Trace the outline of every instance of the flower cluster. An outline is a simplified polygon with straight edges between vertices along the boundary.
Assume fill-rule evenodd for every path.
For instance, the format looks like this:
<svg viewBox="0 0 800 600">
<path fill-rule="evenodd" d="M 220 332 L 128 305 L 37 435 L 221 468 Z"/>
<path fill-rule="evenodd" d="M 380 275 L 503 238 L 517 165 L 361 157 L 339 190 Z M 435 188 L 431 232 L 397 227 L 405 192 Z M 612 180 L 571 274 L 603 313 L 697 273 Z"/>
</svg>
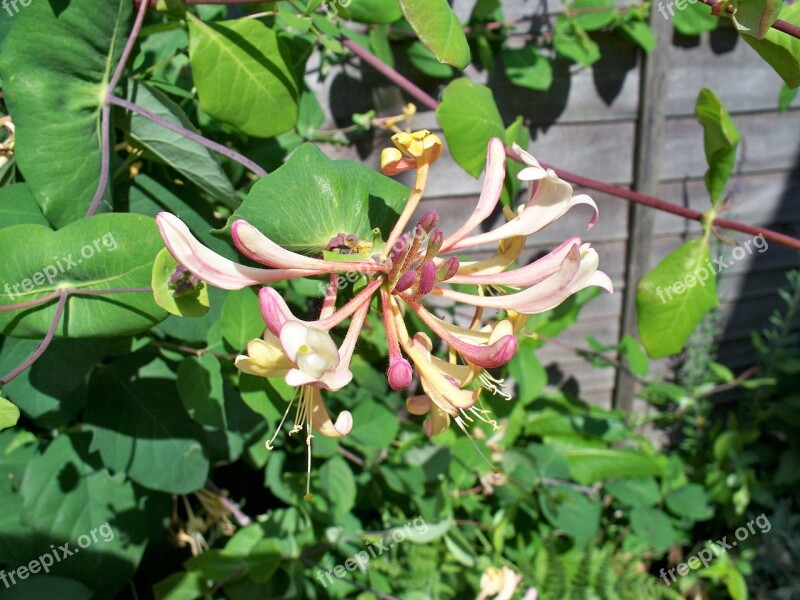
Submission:
<svg viewBox="0 0 800 600">
<path fill-rule="evenodd" d="M 447 236 L 438 227 L 439 216 L 434 211 L 426 212 L 406 231 L 421 201 L 431 166 L 442 153 L 442 141 L 425 130 L 413 133 L 397 133 L 392 139 L 396 147 L 383 150 L 381 171 L 388 176 L 415 169 L 417 178 L 405 207 L 383 246 L 373 245 L 369 254 L 352 252 L 356 240 L 344 232 L 332 239 L 329 248 L 343 247 L 354 260 L 328 260 L 296 254 L 279 246 L 243 219 L 232 223 L 233 243 L 244 256 L 268 268 L 247 267 L 228 260 L 200 244 L 181 220 L 165 212 L 156 218 L 168 250 L 183 267 L 211 285 L 230 290 L 301 277 L 328 275 L 330 279 L 318 319 L 308 322 L 294 315 L 278 291 L 266 285 L 259 292 L 260 308 L 267 328 L 263 338 L 252 340 L 235 364 L 241 371 L 262 377 L 281 377 L 298 391 L 287 406 L 284 420 L 297 399 L 295 423 L 291 434 L 305 429 L 309 455 L 313 430 L 327 437 L 347 436 L 353 425 L 351 413 L 344 411 L 333 422 L 322 400 L 321 390 L 338 391 L 352 380 L 349 363 L 374 298 L 378 298 L 388 346 L 387 380 L 393 390 L 410 389 L 416 373 L 422 393 L 407 398 L 407 410 L 414 415 L 430 415 L 423 425 L 428 436 L 443 432 L 453 419 L 463 431 L 473 416 L 487 420 L 476 406 L 481 389 L 503 394 L 502 384 L 487 372 L 508 362 L 518 350 L 516 335 L 529 315 L 552 310 L 577 291 L 595 285 L 611 291 L 611 280 L 598 269 L 598 253 L 577 237 L 568 239 L 548 254 L 525 266 L 511 269 L 524 247 L 526 238 L 550 224 L 577 204 L 588 204 L 595 210 L 589 228 L 597 220 L 597 208 L 590 196 L 573 194 L 572 187 L 518 146 L 514 148 L 526 165 L 517 177 L 531 184 L 527 200 L 516 212 L 507 211 L 508 222 L 485 233 L 473 233 L 497 208 L 505 177 L 506 150 L 497 137 L 489 142 L 485 177 L 480 198 L 472 214 L 458 230 Z M 439 318 L 422 305 L 426 297 L 432 296 L 476 307 L 471 326 L 462 327 Z M 404 316 L 410 309 L 449 347 L 449 361 L 434 355 L 435 342 L 423 333 L 409 333 Z M 361 273 L 365 285 L 347 302 L 337 303 L 340 273 Z M 498 250 L 488 259 L 462 263 L 456 253 L 489 244 Z M 331 338 L 330 330 L 349 319 L 348 329 L 341 347 Z M 483 324 L 484 310 L 497 310 L 506 317 Z M 474 286 L 476 294 L 453 290 L 450 283 Z"/>
</svg>

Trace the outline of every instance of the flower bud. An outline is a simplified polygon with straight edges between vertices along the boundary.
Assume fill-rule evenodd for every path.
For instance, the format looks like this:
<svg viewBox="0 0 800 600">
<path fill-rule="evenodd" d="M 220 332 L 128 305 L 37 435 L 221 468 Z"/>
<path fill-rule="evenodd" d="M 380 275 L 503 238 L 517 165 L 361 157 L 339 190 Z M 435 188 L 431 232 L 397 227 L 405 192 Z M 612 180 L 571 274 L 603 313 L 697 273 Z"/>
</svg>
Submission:
<svg viewBox="0 0 800 600">
<path fill-rule="evenodd" d="M 387 377 L 390 387 L 396 391 L 407 389 L 411 384 L 413 374 L 413 370 L 409 362 L 404 358 L 401 357 L 391 361 L 387 374 Z"/>
<path fill-rule="evenodd" d="M 430 234 L 426 251 L 426 259 L 433 259 L 438 253 L 444 241 L 444 236 L 441 230 L 437 229 Z"/>
<path fill-rule="evenodd" d="M 194 292 L 200 284 L 201 280 L 182 265 L 178 265 L 168 281 L 168 286 L 174 299 Z"/>
<path fill-rule="evenodd" d="M 411 287 L 415 283 L 417 279 L 417 273 L 414 271 L 407 271 L 404 275 L 400 277 L 393 291 L 395 293 L 400 293 L 405 291 Z"/>
<path fill-rule="evenodd" d="M 437 269 L 435 263 L 431 260 L 426 260 L 423 264 L 421 272 L 419 290 L 420 294 L 425 295 L 431 292 L 436 282 Z"/>
<path fill-rule="evenodd" d="M 426 232 L 424 233 L 429 233 L 438 224 L 439 220 L 439 214 L 435 211 L 428 211 L 420 218 L 418 222 L 418 226 L 422 228 Z"/>
<path fill-rule="evenodd" d="M 439 265 L 436 275 L 436 281 L 439 282 L 445 281 L 455 276 L 460 267 L 460 263 L 458 257 L 451 257 Z"/>
</svg>

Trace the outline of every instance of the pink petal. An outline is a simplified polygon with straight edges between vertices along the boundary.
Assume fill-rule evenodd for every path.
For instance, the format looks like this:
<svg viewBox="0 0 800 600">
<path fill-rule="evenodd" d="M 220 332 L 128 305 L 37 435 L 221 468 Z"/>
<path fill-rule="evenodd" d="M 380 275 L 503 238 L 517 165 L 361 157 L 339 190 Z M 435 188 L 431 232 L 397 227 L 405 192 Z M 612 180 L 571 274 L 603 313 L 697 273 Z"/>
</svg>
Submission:
<svg viewBox="0 0 800 600">
<path fill-rule="evenodd" d="M 580 238 L 574 237 L 564 242 L 545 256 L 521 268 L 489 275 L 478 274 L 472 275 L 456 275 L 447 282 L 452 283 L 482 285 L 502 285 L 520 287 L 526 287 L 536 284 L 559 270 L 563 261 L 574 245 L 580 247 L 582 243 Z"/>
<path fill-rule="evenodd" d="M 385 266 L 369 261 L 349 261 L 345 262 L 329 261 L 308 257 L 286 250 L 271 240 L 250 224 L 242 220 L 236 220 L 232 226 L 232 238 L 237 249 L 248 258 L 265 265 L 275 267 L 315 270 L 321 273 L 340 272 L 352 271 L 366 273 L 380 272 L 385 270 Z"/>
<path fill-rule="evenodd" d="M 176 216 L 166 212 L 162 212 L 157 215 L 156 219 L 162 238 L 173 257 L 189 271 L 213 286 L 229 290 L 235 290 L 259 284 L 315 275 L 322 271 L 262 269 L 243 266 L 219 255 L 203 245 L 194 237 L 187 226 Z"/>
<path fill-rule="evenodd" d="M 444 241 L 441 252 L 446 252 L 450 250 L 470 233 L 488 217 L 494 210 L 500 197 L 505 177 L 506 154 L 504 144 L 500 139 L 495 137 L 491 139 L 488 146 L 486 172 L 480 197 L 477 205 L 472 214 L 462 227 Z"/>
</svg>

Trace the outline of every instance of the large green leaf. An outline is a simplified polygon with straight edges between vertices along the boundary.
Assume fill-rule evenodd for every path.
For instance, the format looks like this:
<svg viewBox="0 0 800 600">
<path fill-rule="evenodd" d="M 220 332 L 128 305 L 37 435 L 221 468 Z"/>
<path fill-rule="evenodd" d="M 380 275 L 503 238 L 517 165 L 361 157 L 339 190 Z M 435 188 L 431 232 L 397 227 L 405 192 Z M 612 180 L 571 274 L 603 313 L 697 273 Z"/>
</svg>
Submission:
<svg viewBox="0 0 800 600">
<path fill-rule="evenodd" d="M 682 34 L 689 36 L 696 36 L 707 31 L 715 30 L 719 26 L 720 19 L 711 14 L 711 8 L 701 3 L 688 4 L 683 10 L 674 10 L 672 6 L 667 3 L 663 6 L 659 6 L 658 10 L 664 18 L 667 18 L 667 9 L 669 9 L 676 30 Z"/>
<path fill-rule="evenodd" d="M 261 337 L 264 332 L 265 324 L 262 318 L 256 294 L 249 287 L 228 294 L 223 305 L 221 319 L 222 333 L 226 341 L 237 351 L 244 351 L 248 342 L 253 339 Z"/>
<path fill-rule="evenodd" d="M 238 204 L 235 192 L 217 157 L 206 147 L 178 133 L 172 131 L 137 113 L 131 113 L 129 125 L 130 135 L 132 139 L 178 171 L 189 180 L 216 199 L 233 208 Z M 140 82 L 131 83 L 128 99 L 150 112 L 186 129 L 198 133 L 182 109 L 161 92 Z"/>
<path fill-rule="evenodd" d="M 0 396 L 0 430 L 12 427 L 17 423 L 20 413 L 19 409 L 13 404 L 6 399 Z"/>
<path fill-rule="evenodd" d="M 728 112 L 713 92 L 707 88 L 702 88 L 698 96 L 695 109 L 698 120 L 704 129 L 704 149 L 709 168 L 705 175 L 705 182 L 713 204 L 717 203 L 722 196 L 726 184 L 735 166 L 736 152 L 740 139 L 739 133 Z"/>
<path fill-rule="evenodd" d="M 423 44 L 430 49 L 440 62 L 445 63 L 462 70 L 470 63 L 471 55 L 468 43 L 461 23 L 446 0 L 398 0 L 406 19 L 412 27 Z"/>
<path fill-rule="evenodd" d="M 756 39 L 750 36 L 743 36 L 744 40 L 759 53 L 762 58 L 771 65 L 783 79 L 788 87 L 792 89 L 800 86 L 800 40 L 786 33 L 773 29 L 769 29 L 761 40 Z M 779 16 L 781 19 L 796 25 L 800 25 L 800 2 L 783 6 Z"/>
<path fill-rule="evenodd" d="M 359 22 L 369 24 L 389 24 L 400 19 L 403 15 L 397 0 L 350 0 L 349 2 L 343 0 L 338 2 L 327 2 L 322 5 L 327 7 L 332 5 L 338 13 L 346 18 Z"/>
<path fill-rule="evenodd" d="M 742 34 L 762 39 L 777 18 L 783 5 L 783 0 L 733 0 L 734 9 L 732 20 L 737 30 Z"/>
<path fill-rule="evenodd" d="M 649 273 L 639 283 L 636 299 L 638 315 L 638 327 L 642 344 L 651 358 L 660 358 L 680 352 L 686 342 L 705 314 L 719 304 L 716 292 L 716 273 L 707 240 L 703 238 L 691 241 L 675 249 L 668 255 Z"/>
<path fill-rule="evenodd" d="M 352 161 L 328 159 L 321 150 L 312 144 L 304 144 L 296 151 L 285 165 L 255 184 L 245 200 L 229 221 L 228 229 L 235 219 L 245 219 L 281 246 L 294 251 L 317 254 L 339 233 L 353 234 L 360 239 L 372 241 L 372 228 L 379 228 L 385 238 L 391 230 L 408 198 L 410 191 L 403 185 L 367 167 Z"/>
<path fill-rule="evenodd" d="M 28 535 L 35 535 L 41 544 L 34 554 L 16 556 L 14 564 L 23 564 L 50 549 L 50 544 L 68 543 L 74 554 L 52 566 L 49 573 L 79 580 L 98 592 L 96 597 L 115 597 L 115 593 L 133 574 L 143 554 L 147 535 L 153 521 L 166 516 L 169 504 L 147 502 L 148 511 L 144 511 L 144 498 L 139 497 L 133 485 L 121 474 L 112 476 L 89 451 L 89 434 L 72 435 L 62 434 L 49 444 L 44 451 L 29 462 L 22 481 L 23 519 L 28 528 Z M 83 548 L 78 547 L 79 537 L 93 535 L 98 540 Z"/>
<path fill-rule="evenodd" d="M 16 183 L 0 188 L 0 222 L 3 227 L 20 224 L 36 224 L 49 226 L 49 223 L 42 213 L 28 184 L 24 183 Z"/>
<path fill-rule="evenodd" d="M 468 78 L 460 78 L 450 83 L 443 92 L 441 104 L 436 111 L 437 117 L 443 129 L 449 149 L 457 163 L 474 177 L 478 177 L 485 167 L 487 147 L 490 139 L 494 136 L 504 140 L 505 130 L 502 119 L 489 87 L 471 82 Z"/>
<path fill-rule="evenodd" d="M 111 72 L 117 63 L 129 28 L 129 21 L 133 4 L 126 0 L 50 0 L 31 4 L 14 17 L 16 21 L 0 56 L 0 71 L 5 99 L 16 126 L 16 160 L 42 209 L 53 225 L 60 227 L 82 217 L 89 207 L 97 187 L 101 169 L 101 109 Z"/>
<path fill-rule="evenodd" d="M 594 536 L 599 525 L 602 506 L 598 500 L 591 500 L 578 491 L 566 486 L 554 486 L 547 489 L 547 493 L 539 494 L 540 505 L 543 513 L 553 526 L 564 531 L 568 535 L 574 539 L 576 546 L 582 547 Z"/>
<path fill-rule="evenodd" d="M 553 38 L 553 45 L 556 53 L 587 67 L 591 66 L 601 58 L 600 47 L 574 19 L 562 15 L 556 18 L 556 26 Z"/>
<path fill-rule="evenodd" d="M 657 460 L 650 456 L 636 452 L 599 448 L 569 448 L 565 451 L 573 479 L 582 484 L 587 485 L 611 477 L 642 477 L 660 474 L 661 468 Z"/>
<path fill-rule="evenodd" d="M 0 264 L 0 282 L 4 282 L 4 288 L 0 290 L 0 305 L 10 305 L 34 300 L 66 286 L 86 290 L 102 290 L 135 287 L 149 288 L 153 261 L 163 245 L 154 221 L 141 215 L 113 213 L 99 215 L 73 223 L 55 232 L 41 225 L 21 225 L 0 229 L 0 256 L 6 257 Z M 97 337 L 129 334 L 147 330 L 164 318 L 166 313 L 155 303 L 151 292 L 132 292 L 119 294 L 70 297 L 56 335 L 64 337 Z M 3 334 L 18 337 L 42 338 L 52 323 L 57 300 L 26 309 L 0 312 L 0 328 Z M 22 240 L 26 246 L 25 252 L 18 252 Z"/>
<path fill-rule="evenodd" d="M 324 494 L 328 498 L 332 508 L 331 512 L 334 522 L 342 522 L 355 505 L 357 491 L 355 478 L 346 461 L 337 454 L 325 462 L 320 469 L 320 486 Z"/>
<path fill-rule="evenodd" d="M 272 137 L 292 129 L 297 119 L 298 87 L 286 59 L 287 50 L 273 29 L 254 19 L 242 19 L 224 22 L 205 23 L 189 14 L 190 45 L 189 49 L 192 72 L 202 109 L 214 118 L 234 126 L 244 133 L 259 137 Z"/>
<path fill-rule="evenodd" d="M 204 486 L 210 465 L 201 445 L 202 429 L 192 421 L 183 406 L 173 383 L 162 379 L 143 380 L 132 383 L 125 382 L 109 368 L 99 368 L 91 376 L 85 419 L 86 425 L 94 434 L 91 450 L 99 450 L 105 465 L 114 470 L 125 472 L 133 480 L 148 488 L 178 494 L 187 494 Z"/>
<path fill-rule="evenodd" d="M 518 49 L 503 48 L 502 53 L 506 76 L 516 85 L 536 90 L 545 91 L 549 89 L 552 84 L 553 77 L 551 63 L 532 46 L 528 46 Z"/>
</svg>

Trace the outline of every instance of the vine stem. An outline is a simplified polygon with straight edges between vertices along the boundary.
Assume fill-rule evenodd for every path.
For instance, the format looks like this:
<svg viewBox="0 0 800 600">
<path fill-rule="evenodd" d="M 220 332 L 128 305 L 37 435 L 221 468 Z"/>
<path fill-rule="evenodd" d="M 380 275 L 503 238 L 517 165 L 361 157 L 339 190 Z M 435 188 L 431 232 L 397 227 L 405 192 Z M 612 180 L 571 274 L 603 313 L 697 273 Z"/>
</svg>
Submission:
<svg viewBox="0 0 800 600">
<path fill-rule="evenodd" d="M 95 214 L 106 191 L 108 185 L 110 156 L 110 120 L 111 98 L 124 70 L 126 64 L 143 24 L 148 5 L 143 3 L 139 8 L 135 22 L 127 40 L 121 56 L 107 87 L 101 112 L 101 169 L 99 181 L 94 196 L 85 216 L 89 217 Z"/>
<path fill-rule="evenodd" d="M 221 154 L 242 165 L 249 169 L 259 177 L 267 176 L 268 172 L 254 162 L 230 148 L 208 139 L 147 110 L 139 105 L 114 95 L 109 98 L 110 103 L 137 113 L 158 124 Z"/>
<path fill-rule="evenodd" d="M 102 290 L 84 290 L 73 288 L 63 288 L 52 293 L 35 300 L 13 305 L 1 306 L 0 311 L 18 310 L 43 304 L 55 298 L 59 298 L 53 320 L 42 342 L 28 358 L 5 377 L 0 378 L 0 385 L 6 384 L 30 367 L 41 356 L 51 343 L 64 312 L 67 300 L 70 295 L 107 295 L 119 293 L 140 292 L 153 292 L 151 287 L 140 287 L 138 288 L 121 288 Z"/>
<path fill-rule="evenodd" d="M 581 187 L 588 188 L 630 201 L 646 205 L 659 210 L 697 221 L 703 221 L 703 213 L 638 192 L 579 175 L 542 163 L 545 168 L 551 168 L 560 177 Z M 421 103 L 433 110 L 439 107 L 439 102 L 411 82 L 401 74 L 374 55 L 351 40 L 342 40 L 342 44 L 365 62 L 384 75 Z M 764 228 L 749 225 L 735 221 L 716 217 L 712 222 L 716 226 L 757 236 L 761 235 L 766 239 L 787 247 L 800 250 L 800 239 L 783 234 Z M 505 148 L 508 157 L 521 162 L 519 155 L 511 149 Z"/>
</svg>

